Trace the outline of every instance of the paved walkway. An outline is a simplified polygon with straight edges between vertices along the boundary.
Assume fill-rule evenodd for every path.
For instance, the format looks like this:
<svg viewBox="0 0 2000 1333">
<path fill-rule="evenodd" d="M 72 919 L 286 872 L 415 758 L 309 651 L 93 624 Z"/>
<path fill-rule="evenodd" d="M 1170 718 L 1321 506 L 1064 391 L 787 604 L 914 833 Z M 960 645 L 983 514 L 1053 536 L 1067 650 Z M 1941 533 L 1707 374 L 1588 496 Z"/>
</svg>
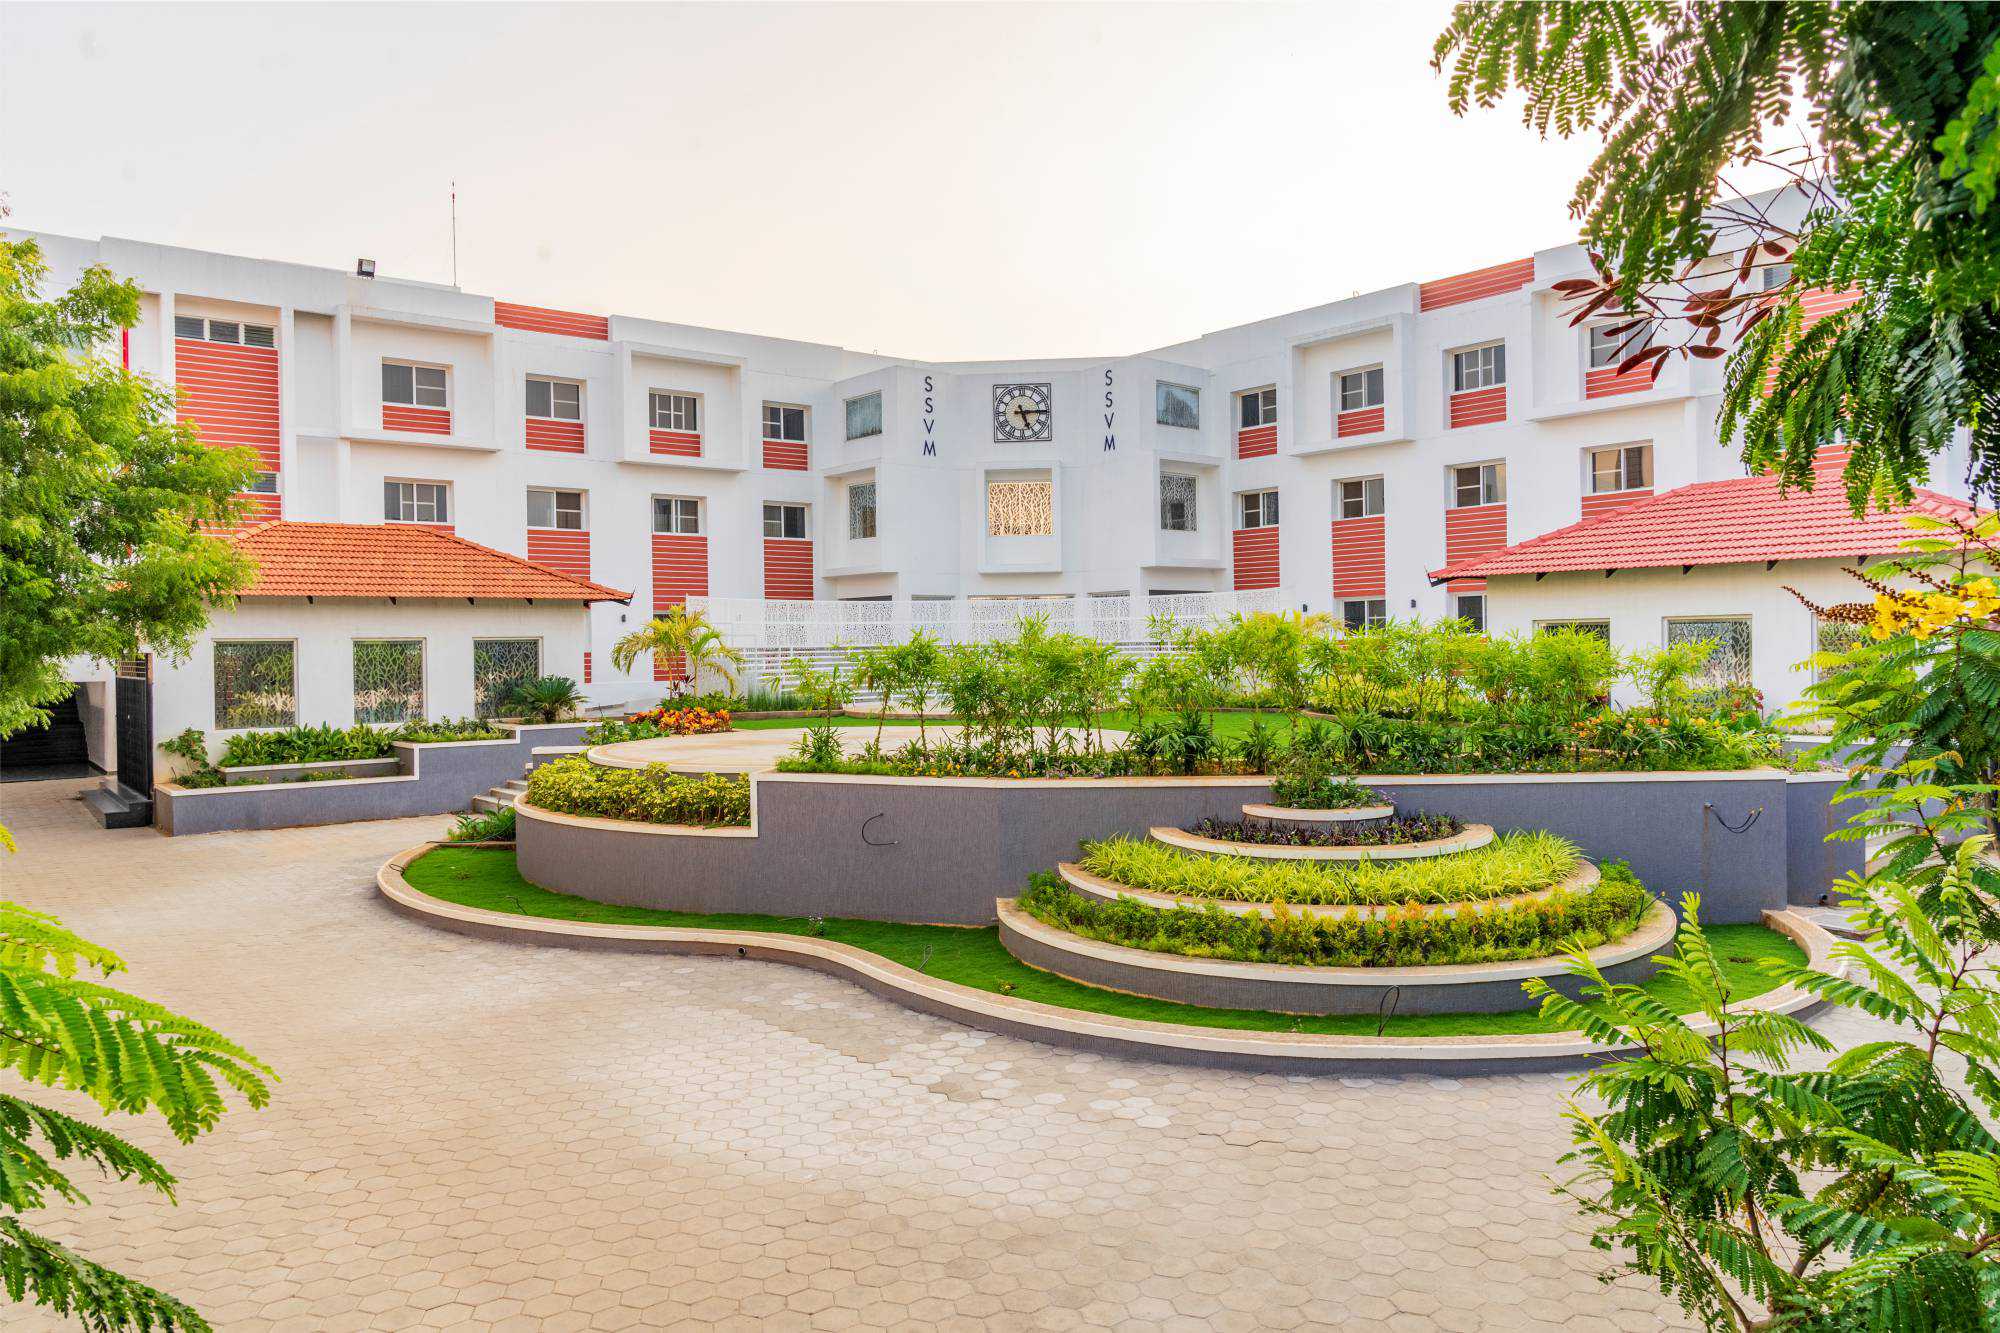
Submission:
<svg viewBox="0 0 2000 1333">
<path fill-rule="evenodd" d="M 185 1177 L 178 1207 L 119 1184 L 91 1184 L 96 1207 L 39 1214 L 36 1224 L 66 1243 L 191 1299 L 224 1329 L 811 1327 L 1523 1330 L 1657 1330 L 1673 1312 L 1650 1289 L 1596 1282 L 1600 1261 L 1546 1181 L 1564 1144 L 1560 1076 L 1312 1080 L 1165 1068 L 1059 1052 L 908 1013 L 837 980 L 774 964 L 540 950 L 446 935 L 393 915 L 374 898 L 371 872 L 388 855 L 444 828 L 442 818 L 164 840 L 149 830 L 98 831 L 73 799 L 84 783 L 54 782 L 0 788 L 0 811 L 24 849 L 0 865 L 5 897 L 45 908 L 127 956 L 127 985 L 218 1025 L 270 1060 L 284 1076 L 269 1110 L 231 1113 L 218 1133 L 186 1148 L 140 1121 L 138 1137 Z M 0 1320 L 9 1330 L 61 1327 L 10 1309 Z"/>
</svg>

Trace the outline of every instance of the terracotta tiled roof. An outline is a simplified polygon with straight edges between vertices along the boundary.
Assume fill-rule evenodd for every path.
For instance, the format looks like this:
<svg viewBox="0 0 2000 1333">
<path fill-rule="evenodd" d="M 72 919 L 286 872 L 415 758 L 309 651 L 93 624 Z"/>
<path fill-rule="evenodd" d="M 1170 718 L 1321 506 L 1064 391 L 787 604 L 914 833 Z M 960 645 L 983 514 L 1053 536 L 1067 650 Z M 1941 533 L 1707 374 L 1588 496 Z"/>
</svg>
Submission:
<svg viewBox="0 0 2000 1333">
<path fill-rule="evenodd" d="M 1886 512 L 1874 509 L 1857 519 L 1836 477 L 1822 477 L 1814 490 L 1781 492 L 1778 478 L 1759 476 L 1686 485 L 1505 548 L 1469 558 L 1429 574 L 1434 583 L 1458 578 L 1812 559 L 1836 559 L 1894 554 L 1911 532 L 1902 520 L 1908 512 L 1969 513 L 1970 506 L 1937 492 L 1918 490 L 1910 506 Z"/>
<path fill-rule="evenodd" d="M 257 562 L 257 575 L 242 597 L 413 598 L 485 598 L 591 602 L 628 599 L 631 595 L 443 532 L 414 525 L 273 521 L 229 534 L 230 540 Z"/>
</svg>

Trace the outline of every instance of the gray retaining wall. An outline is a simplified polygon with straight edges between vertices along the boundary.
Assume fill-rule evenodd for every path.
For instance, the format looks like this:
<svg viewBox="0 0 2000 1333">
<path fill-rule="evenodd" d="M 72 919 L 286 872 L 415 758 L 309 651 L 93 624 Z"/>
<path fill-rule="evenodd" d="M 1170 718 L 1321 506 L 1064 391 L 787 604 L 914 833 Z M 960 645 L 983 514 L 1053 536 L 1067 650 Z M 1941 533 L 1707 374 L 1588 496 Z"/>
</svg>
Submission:
<svg viewBox="0 0 2000 1333">
<path fill-rule="evenodd" d="M 523 812 L 517 836 L 522 874 L 546 888 L 607 902 L 669 910 L 839 916 L 914 922 L 983 924 L 994 920 L 994 899 L 1018 896 L 1029 876 L 1074 858 L 1079 842 L 1120 833 L 1143 838 L 1148 827 L 1238 817 L 1242 803 L 1269 800 L 1269 783 L 1258 779 L 1153 779 L 995 782 L 765 774 L 753 780 L 754 833 L 697 834 Z M 1860 843 L 1793 847 L 1826 817 L 1790 804 L 1824 802 L 1836 784 L 1798 781 L 1776 769 L 1739 773 L 1403 777 L 1367 779 L 1407 810 L 1429 809 L 1504 829 L 1542 827 L 1572 840 L 1593 860 L 1624 859 L 1651 890 L 1673 902 L 1690 889 L 1703 894 L 1705 920 L 1757 923 L 1763 911 L 1817 898 L 1831 879 L 1860 866 Z"/>
<path fill-rule="evenodd" d="M 154 788 L 155 822 L 162 833 L 171 836 L 237 830 L 267 829 L 459 812 L 466 810 L 473 796 L 520 776 L 537 747 L 577 745 L 588 723 L 501 725 L 512 737 L 500 740 L 422 743 L 397 742 L 395 760 L 367 761 L 370 771 L 388 767 L 387 774 L 316 782 L 279 782 L 191 790 L 166 782 Z M 255 771 L 275 776 L 291 772 L 324 771 L 339 765 L 324 763 L 265 766 Z"/>
</svg>

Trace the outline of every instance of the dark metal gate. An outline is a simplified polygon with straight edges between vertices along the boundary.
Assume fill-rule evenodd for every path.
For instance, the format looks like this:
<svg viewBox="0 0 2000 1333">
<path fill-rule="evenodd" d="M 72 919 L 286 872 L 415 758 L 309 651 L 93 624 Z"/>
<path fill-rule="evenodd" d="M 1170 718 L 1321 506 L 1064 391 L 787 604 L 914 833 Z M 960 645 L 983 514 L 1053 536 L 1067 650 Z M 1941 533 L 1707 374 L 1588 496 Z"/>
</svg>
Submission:
<svg viewBox="0 0 2000 1333">
<path fill-rule="evenodd" d="M 116 778 L 122 786 L 150 802 L 153 785 L 153 738 L 151 696 L 151 657 L 119 662 L 115 682 Z"/>
</svg>

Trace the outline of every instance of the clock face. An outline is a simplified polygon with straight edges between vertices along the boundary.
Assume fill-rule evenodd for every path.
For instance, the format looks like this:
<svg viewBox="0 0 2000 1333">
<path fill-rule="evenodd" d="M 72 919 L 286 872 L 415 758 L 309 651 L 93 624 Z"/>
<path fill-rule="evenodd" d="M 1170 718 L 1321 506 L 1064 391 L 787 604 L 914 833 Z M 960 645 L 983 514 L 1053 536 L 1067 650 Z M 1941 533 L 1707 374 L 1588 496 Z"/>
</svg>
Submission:
<svg viewBox="0 0 2000 1333">
<path fill-rule="evenodd" d="M 996 442 L 1024 442 L 1047 441 L 1051 439 L 1051 385 L 1045 384 L 996 384 L 993 391 L 994 438 Z"/>
</svg>

